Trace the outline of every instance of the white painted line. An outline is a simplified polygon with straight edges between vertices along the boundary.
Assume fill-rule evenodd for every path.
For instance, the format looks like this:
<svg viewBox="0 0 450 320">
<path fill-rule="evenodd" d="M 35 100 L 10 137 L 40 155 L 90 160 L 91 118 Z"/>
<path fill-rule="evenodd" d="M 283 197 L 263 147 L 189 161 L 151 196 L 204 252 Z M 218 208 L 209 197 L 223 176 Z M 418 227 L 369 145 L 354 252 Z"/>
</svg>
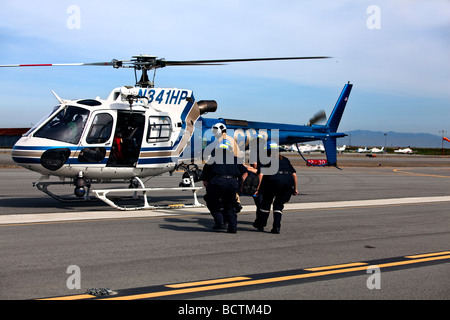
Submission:
<svg viewBox="0 0 450 320">
<path fill-rule="evenodd" d="M 325 209 L 332 208 L 355 207 L 374 206 L 393 205 L 410 204 L 425 203 L 442 202 L 446 202 L 450 201 L 450 196 L 439 196 L 435 197 L 421 197 L 399 198 L 364 200 L 344 201 L 328 202 L 302 203 L 289 203 L 285 205 L 285 209 L 295 209 L 299 210 L 310 209 Z"/>
<path fill-rule="evenodd" d="M 205 206 L 204 208 L 190 208 L 151 210 L 127 211 L 100 211 L 78 212 L 49 213 L 37 214 L 0 215 L 0 225 L 13 224 L 40 223 L 50 222 L 69 221 L 94 220 L 109 219 L 141 218 L 170 216 L 184 214 L 198 214 L 202 213 L 206 214 L 210 213 Z M 435 197 L 420 197 L 402 198 L 363 200 L 326 202 L 298 203 L 287 203 L 284 210 L 303 210 L 354 207 L 376 206 L 391 205 L 412 204 L 425 203 L 450 202 L 450 196 L 439 196 Z M 242 212 L 255 212 L 255 205 L 247 205 L 242 208 Z"/>
<path fill-rule="evenodd" d="M 37 214 L 4 215 L 0 217 L 0 225 L 11 224 L 40 223 L 51 222 L 70 221 L 91 220 L 112 219 L 135 218 L 139 218 L 158 217 L 176 215 L 180 214 L 182 209 L 173 209 L 169 210 L 149 210 L 127 211 L 100 211 L 78 212 L 47 213 Z M 197 213 L 204 208 L 197 208 Z"/>
</svg>

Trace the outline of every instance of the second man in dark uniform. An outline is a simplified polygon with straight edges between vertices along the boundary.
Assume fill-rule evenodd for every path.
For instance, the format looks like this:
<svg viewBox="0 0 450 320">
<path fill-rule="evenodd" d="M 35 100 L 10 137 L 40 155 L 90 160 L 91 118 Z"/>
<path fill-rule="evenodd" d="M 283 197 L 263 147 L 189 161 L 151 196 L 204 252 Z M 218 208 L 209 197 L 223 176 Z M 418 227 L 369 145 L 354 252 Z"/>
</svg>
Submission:
<svg viewBox="0 0 450 320">
<path fill-rule="evenodd" d="M 239 164 L 232 151 L 231 144 L 227 140 L 223 140 L 216 148 L 210 160 L 205 165 L 203 169 L 202 178 L 206 191 L 205 199 L 207 206 L 213 217 L 215 223 L 213 229 L 223 229 L 228 222 L 228 233 L 236 233 L 237 227 L 236 196 L 241 186 L 241 181 L 246 179 L 247 173 L 247 169 L 243 164 Z M 223 208 L 223 215 L 221 211 Z"/>
<path fill-rule="evenodd" d="M 261 231 L 263 230 L 267 223 L 272 203 L 273 203 L 273 226 L 271 233 L 279 234 L 280 232 L 282 215 L 284 204 L 288 202 L 292 195 L 298 195 L 296 170 L 293 167 L 288 159 L 280 154 L 279 153 L 277 142 L 269 141 L 265 149 L 271 158 L 272 161 L 278 161 L 278 167 L 275 173 L 269 174 L 264 174 L 264 167 L 268 167 L 274 165 L 274 163 L 270 163 L 265 165 L 260 165 L 258 169 L 260 180 L 260 185 L 257 192 L 262 194 L 262 200 L 259 208 L 257 208 L 257 217 L 253 224 L 254 227 Z"/>
</svg>

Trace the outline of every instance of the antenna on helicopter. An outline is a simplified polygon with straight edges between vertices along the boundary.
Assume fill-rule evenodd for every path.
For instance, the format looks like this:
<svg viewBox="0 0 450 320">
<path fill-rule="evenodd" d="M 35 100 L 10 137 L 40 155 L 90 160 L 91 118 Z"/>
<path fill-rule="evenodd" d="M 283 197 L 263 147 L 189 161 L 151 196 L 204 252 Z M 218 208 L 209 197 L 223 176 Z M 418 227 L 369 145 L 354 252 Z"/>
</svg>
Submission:
<svg viewBox="0 0 450 320">
<path fill-rule="evenodd" d="M 146 104 L 145 102 L 143 107 L 147 107 L 148 103 L 148 97 L 144 95 L 140 94 L 140 92 L 137 88 L 130 86 L 124 86 L 120 89 L 120 93 L 121 95 L 123 100 L 125 100 L 129 103 L 130 109 L 131 114 L 133 112 L 132 107 L 135 102 L 139 100 L 147 100 Z"/>
<path fill-rule="evenodd" d="M 114 59 L 109 62 L 81 63 L 46 64 L 27 64 L 5 65 L 0 65 L 0 67 L 20 67 L 43 66 L 112 66 L 116 69 L 121 68 L 132 68 L 135 70 L 136 86 L 143 88 L 150 88 L 154 87 L 154 83 L 155 73 L 152 81 L 149 80 L 148 71 L 157 69 L 169 66 L 194 66 L 221 65 L 232 62 L 268 61 L 291 60 L 328 59 L 332 57 L 324 56 L 296 57 L 261 58 L 228 59 L 214 60 L 201 60 L 179 61 L 170 61 L 150 55 L 142 54 L 140 55 L 132 56 L 132 60 L 120 60 Z M 142 71 L 139 81 L 137 81 L 137 71 Z"/>
</svg>

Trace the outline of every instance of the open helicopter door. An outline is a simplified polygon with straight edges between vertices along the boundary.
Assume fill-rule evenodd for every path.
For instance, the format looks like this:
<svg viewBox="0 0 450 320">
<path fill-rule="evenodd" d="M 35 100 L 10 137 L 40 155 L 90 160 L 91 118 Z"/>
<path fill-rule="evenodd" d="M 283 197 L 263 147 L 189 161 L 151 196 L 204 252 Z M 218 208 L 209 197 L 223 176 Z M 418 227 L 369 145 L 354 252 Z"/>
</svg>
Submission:
<svg viewBox="0 0 450 320">
<path fill-rule="evenodd" d="M 114 134 L 113 144 L 112 145 L 107 164 L 108 167 L 134 167 L 137 165 L 144 133 L 145 121 L 144 113 L 133 111 L 132 113 L 128 111 L 117 111 L 117 122 Z"/>
</svg>

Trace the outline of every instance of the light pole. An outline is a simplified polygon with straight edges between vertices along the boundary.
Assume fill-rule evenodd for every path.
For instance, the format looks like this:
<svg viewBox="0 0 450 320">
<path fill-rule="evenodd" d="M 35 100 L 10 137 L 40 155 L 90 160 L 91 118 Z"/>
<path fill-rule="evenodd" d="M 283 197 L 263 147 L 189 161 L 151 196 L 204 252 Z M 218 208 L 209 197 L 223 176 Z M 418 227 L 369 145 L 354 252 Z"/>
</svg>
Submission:
<svg viewBox="0 0 450 320">
<path fill-rule="evenodd" d="M 438 132 L 442 133 L 442 140 L 441 138 L 442 146 L 442 155 L 444 155 L 444 134 L 448 131 L 442 130 Z"/>
</svg>

